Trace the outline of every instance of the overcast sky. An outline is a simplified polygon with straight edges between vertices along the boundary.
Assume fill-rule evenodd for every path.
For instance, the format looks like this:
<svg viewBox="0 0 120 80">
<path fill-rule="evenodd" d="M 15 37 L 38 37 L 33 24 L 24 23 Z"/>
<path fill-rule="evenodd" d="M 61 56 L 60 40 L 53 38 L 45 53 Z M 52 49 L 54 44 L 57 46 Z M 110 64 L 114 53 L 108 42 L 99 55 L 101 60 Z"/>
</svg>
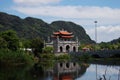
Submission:
<svg viewBox="0 0 120 80">
<path fill-rule="evenodd" d="M 51 23 L 52 21 L 61 20 L 67 21 L 71 21 L 80 25 L 84 28 L 89 36 L 94 40 L 95 40 L 95 25 L 94 21 L 97 21 L 97 38 L 98 42 L 104 41 L 105 42 L 115 39 L 120 37 L 120 0 L 0 0 L 0 11 L 19 16 L 19 17 L 24 18 L 29 16 L 38 18 L 42 19 L 46 22 Z"/>
</svg>

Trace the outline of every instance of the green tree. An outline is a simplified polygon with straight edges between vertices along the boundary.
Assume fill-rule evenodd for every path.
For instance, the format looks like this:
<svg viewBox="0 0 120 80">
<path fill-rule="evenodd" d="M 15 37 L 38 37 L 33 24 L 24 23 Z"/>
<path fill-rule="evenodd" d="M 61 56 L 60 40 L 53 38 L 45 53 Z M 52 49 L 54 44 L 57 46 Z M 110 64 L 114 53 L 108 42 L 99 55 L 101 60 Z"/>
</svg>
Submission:
<svg viewBox="0 0 120 80">
<path fill-rule="evenodd" d="M 118 44 L 117 42 L 118 48 L 119 50 L 120 48 L 120 41 Z"/>
<path fill-rule="evenodd" d="M 36 56 L 38 56 L 38 53 L 42 53 L 42 48 L 44 47 L 43 40 L 42 42 L 41 38 L 37 37 L 38 38 L 33 39 L 31 45 L 31 47 Z"/>
<path fill-rule="evenodd" d="M 1 36 L 0 38 L 0 49 L 3 49 L 7 48 L 7 43 Z"/>
<path fill-rule="evenodd" d="M 110 49 L 110 43 L 102 42 L 99 44 L 100 48 L 101 49 Z"/>
<path fill-rule="evenodd" d="M 21 48 L 31 48 L 31 40 L 27 39 L 22 39 L 20 40 L 21 46 Z"/>
<path fill-rule="evenodd" d="M 44 47 L 43 50 L 44 53 L 53 53 L 53 47 L 47 46 L 49 47 Z"/>
<path fill-rule="evenodd" d="M 78 48 L 80 50 L 82 50 L 85 46 L 85 44 L 81 44 Z"/>
<path fill-rule="evenodd" d="M 4 42 L 6 41 L 5 45 L 8 45 L 7 46 L 7 48 L 11 50 L 18 50 L 19 48 L 19 38 L 16 33 L 15 31 L 11 30 L 6 30 L 8 31 L 1 32 L 0 35 L 2 37 Z M 6 43 L 7 43 L 8 44 L 6 44 Z"/>
</svg>

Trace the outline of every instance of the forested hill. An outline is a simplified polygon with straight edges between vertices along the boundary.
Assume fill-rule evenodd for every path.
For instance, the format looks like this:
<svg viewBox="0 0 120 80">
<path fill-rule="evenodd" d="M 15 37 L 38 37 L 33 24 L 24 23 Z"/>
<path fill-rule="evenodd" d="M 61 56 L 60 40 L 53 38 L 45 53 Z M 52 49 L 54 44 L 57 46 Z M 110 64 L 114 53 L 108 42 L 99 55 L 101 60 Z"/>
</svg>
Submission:
<svg viewBox="0 0 120 80">
<path fill-rule="evenodd" d="M 120 37 L 117 39 L 115 39 L 109 42 L 109 43 L 114 44 L 120 43 Z"/>
<path fill-rule="evenodd" d="M 74 38 L 78 37 L 80 41 L 81 40 L 83 42 L 93 42 L 90 38 L 86 33 L 86 32 L 83 27 L 72 22 L 59 21 L 55 21 L 50 24 L 53 29 L 54 27 L 54 30 L 57 30 L 64 29 L 70 32 L 73 32 L 74 36 Z"/>
<path fill-rule="evenodd" d="M 59 31 L 57 30 L 63 29 L 68 31 L 73 32 L 73 33 L 76 39 L 77 36 L 80 42 L 88 43 L 92 43 L 95 41 L 92 41 L 88 35 L 86 33 L 83 27 L 72 22 L 62 21 L 55 21 L 50 24 L 47 23 L 40 19 L 30 17 L 24 18 L 26 19 L 21 19 L 20 17 L 13 15 L 8 14 L 6 13 L 0 12 L 0 31 L 11 30 L 15 30 L 17 33 L 19 37 L 24 38 L 30 38 L 28 39 L 34 38 L 39 36 L 40 37 L 43 39 L 47 40 L 48 36 L 52 36 L 50 35 L 55 31 Z"/>
</svg>

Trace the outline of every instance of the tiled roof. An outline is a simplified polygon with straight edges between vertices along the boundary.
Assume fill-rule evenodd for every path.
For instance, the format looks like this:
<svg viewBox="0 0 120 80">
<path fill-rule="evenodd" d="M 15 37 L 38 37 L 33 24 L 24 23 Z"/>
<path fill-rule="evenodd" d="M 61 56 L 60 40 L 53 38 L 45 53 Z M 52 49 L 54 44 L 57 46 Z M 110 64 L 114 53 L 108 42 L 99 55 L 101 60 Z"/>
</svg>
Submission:
<svg viewBox="0 0 120 80">
<path fill-rule="evenodd" d="M 65 35 L 69 35 L 73 34 L 67 31 L 61 30 L 57 32 L 52 33 L 56 35 L 61 34 Z"/>
</svg>

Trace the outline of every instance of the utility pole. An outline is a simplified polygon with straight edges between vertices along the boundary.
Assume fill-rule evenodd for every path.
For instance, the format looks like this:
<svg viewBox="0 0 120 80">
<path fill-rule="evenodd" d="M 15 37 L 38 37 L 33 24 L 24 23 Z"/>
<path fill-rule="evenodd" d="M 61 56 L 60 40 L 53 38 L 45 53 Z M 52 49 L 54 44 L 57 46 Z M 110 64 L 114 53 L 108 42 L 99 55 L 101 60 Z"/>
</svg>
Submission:
<svg viewBox="0 0 120 80">
<path fill-rule="evenodd" d="M 97 38 L 97 21 L 94 21 L 95 25 L 95 43 L 96 41 L 95 48 L 95 52 L 96 50 Z M 98 80 L 97 77 L 97 63 L 96 66 L 96 80 Z"/>
<path fill-rule="evenodd" d="M 95 25 L 95 39 L 97 45 L 97 21 L 94 21 Z"/>
</svg>

